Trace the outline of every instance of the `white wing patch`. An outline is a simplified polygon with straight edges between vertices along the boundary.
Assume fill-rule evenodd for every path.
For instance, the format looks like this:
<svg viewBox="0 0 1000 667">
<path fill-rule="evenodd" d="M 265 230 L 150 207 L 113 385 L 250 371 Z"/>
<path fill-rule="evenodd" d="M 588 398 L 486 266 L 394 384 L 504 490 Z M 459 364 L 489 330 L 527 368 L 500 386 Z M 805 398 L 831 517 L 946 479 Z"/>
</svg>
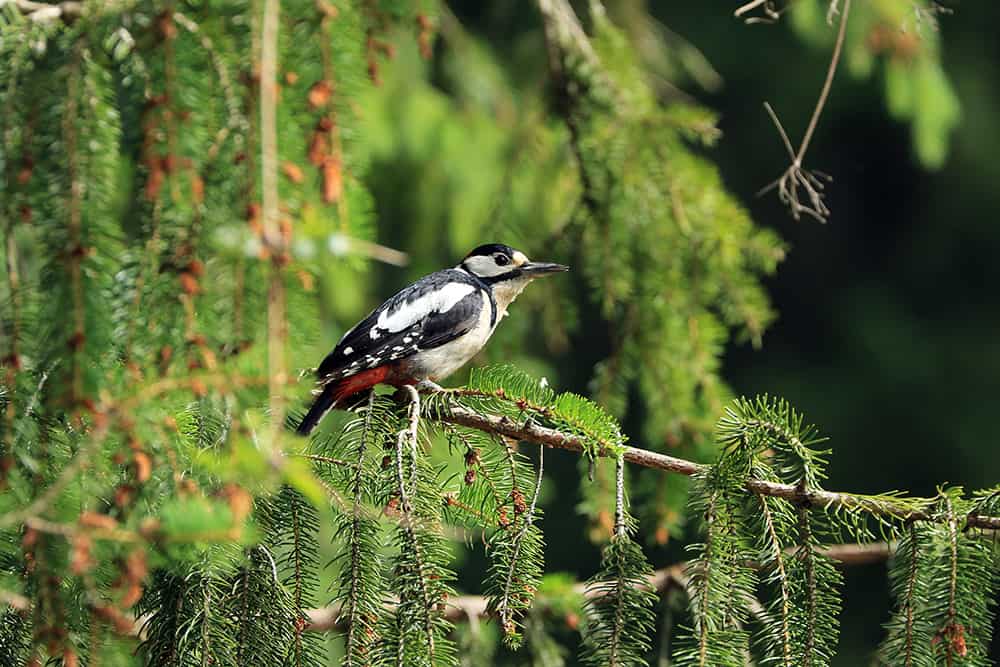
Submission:
<svg viewBox="0 0 1000 667">
<path fill-rule="evenodd" d="M 395 332 L 402 331 L 433 312 L 443 313 L 449 310 L 465 297 L 477 289 L 474 285 L 460 282 L 452 282 L 410 301 L 405 301 L 396 309 L 392 311 L 387 310 L 380 313 L 376 324 L 371 330 L 369 335 L 374 340 L 378 339 L 383 331 Z"/>
</svg>

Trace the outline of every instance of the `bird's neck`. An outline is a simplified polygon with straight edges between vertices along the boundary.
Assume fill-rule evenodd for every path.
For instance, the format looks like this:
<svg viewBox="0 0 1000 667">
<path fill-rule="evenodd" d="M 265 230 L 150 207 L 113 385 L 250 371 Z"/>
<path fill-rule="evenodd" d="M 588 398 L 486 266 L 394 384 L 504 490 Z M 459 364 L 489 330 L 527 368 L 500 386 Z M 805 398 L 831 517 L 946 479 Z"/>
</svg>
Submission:
<svg viewBox="0 0 1000 667">
<path fill-rule="evenodd" d="M 492 297 L 497 305 L 498 315 L 498 320 L 506 315 L 508 306 L 513 302 L 531 280 L 532 279 L 524 276 L 498 282 L 492 285 L 491 289 Z"/>
</svg>

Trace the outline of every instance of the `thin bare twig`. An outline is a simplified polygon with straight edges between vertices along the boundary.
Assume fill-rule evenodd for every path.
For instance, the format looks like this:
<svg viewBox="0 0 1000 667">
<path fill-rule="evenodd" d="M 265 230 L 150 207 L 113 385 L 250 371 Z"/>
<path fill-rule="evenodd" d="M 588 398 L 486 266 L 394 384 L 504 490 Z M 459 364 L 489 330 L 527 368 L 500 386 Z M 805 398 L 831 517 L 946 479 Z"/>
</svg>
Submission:
<svg viewBox="0 0 1000 667">
<path fill-rule="evenodd" d="M 320 455 L 310 454 L 299 454 L 293 453 L 287 455 L 290 456 L 309 459 L 313 461 L 351 468 L 358 468 L 357 464 L 337 458 Z"/>
<path fill-rule="evenodd" d="M 356 254 L 395 266 L 407 266 L 409 262 L 409 256 L 405 253 L 390 247 L 361 239 L 354 238 L 338 232 L 330 235 L 327 241 L 328 247 L 334 255 Z"/>
<path fill-rule="evenodd" d="M 280 0 L 264 0 L 260 58 L 260 102 L 261 180 L 263 229 L 263 239 L 271 260 L 271 264 L 267 319 L 268 339 L 268 365 L 272 446 L 281 438 L 286 407 L 285 392 L 288 378 L 285 356 L 285 346 L 287 331 L 283 269 L 286 259 L 287 250 L 279 219 L 277 115 L 277 82 Z"/>
<path fill-rule="evenodd" d="M 807 170 L 803 167 L 804 159 L 829 96 L 835 74 L 842 54 L 851 0 L 844 0 L 836 41 L 823 85 L 812 114 L 798 149 L 794 150 L 786 132 L 772 107 L 766 101 L 764 106 L 775 125 L 791 160 L 791 164 L 781 176 L 760 190 L 758 196 L 777 188 L 780 201 L 789 207 L 792 217 L 798 221 L 804 213 L 824 223 L 828 218 L 830 211 L 824 200 L 825 183 L 831 180 L 829 176 L 820 172 Z M 828 20 L 837 12 L 838 2 L 834 0 L 829 6 Z"/>
<path fill-rule="evenodd" d="M 748 24 L 759 23 L 775 23 L 779 18 L 783 10 L 778 9 L 774 0 L 753 0 L 742 5 L 734 11 L 734 15 L 738 18 L 747 17 L 743 20 Z M 764 15 L 762 16 L 745 16 L 759 8 Z"/>
</svg>

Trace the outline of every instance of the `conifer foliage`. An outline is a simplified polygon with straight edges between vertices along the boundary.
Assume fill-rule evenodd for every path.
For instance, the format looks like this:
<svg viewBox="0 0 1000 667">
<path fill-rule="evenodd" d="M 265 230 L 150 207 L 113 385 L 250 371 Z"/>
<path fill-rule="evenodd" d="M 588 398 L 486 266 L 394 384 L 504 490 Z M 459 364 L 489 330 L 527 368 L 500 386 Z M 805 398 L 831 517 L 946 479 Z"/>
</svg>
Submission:
<svg viewBox="0 0 1000 667">
<path fill-rule="evenodd" d="M 700 151 L 717 137 L 712 114 L 687 102 L 663 104 L 624 31 L 592 0 L 582 23 L 564 0 L 537 0 L 539 35 L 549 50 L 554 109 L 504 137 L 507 229 L 512 235 L 536 221 L 522 213 L 544 200 L 569 204 L 546 218 L 547 246 L 575 256 L 602 320 L 623 324 L 594 372 L 592 398 L 561 391 L 513 365 L 479 366 L 459 389 L 379 391 L 329 419 L 308 442 L 284 429 L 312 379 L 296 381 L 334 335 L 321 324 L 359 309 L 369 258 L 398 262 L 400 254 L 377 244 L 369 168 L 392 139 L 378 132 L 378 116 L 402 103 L 414 105 L 398 126 L 433 134 L 441 117 L 476 117 L 475 103 L 458 111 L 428 91 L 431 75 L 413 77 L 410 94 L 395 99 L 406 66 L 396 48 L 433 63 L 438 27 L 456 52 L 478 54 L 446 7 L 427 0 L 158 0 L 46 3 L 0 1 L 0 212 L 4 275 L 0 297 L 0 664 L 205 666 L 442 665 L 495 661 L 565 664 L 568 632 L 585 664 L 650 665 L 654 650 L 681 665 L 830 665 L 837 647 L 842 577 L 826 548 L 835 542 L 884 539 L 895 545 L 888 578 L 894 598 L 879 659 L 890 665 L 986 665 L 998 590 L 1000 491 L 943 488 L 931 499 L 825 491 L 823 442 L 789 405 L 774 398 L 730 401 L 718 369 L 722 346 L 732 336 L 757 341 L 773 315 L 759 279 L 775 270 L 785 248 L 773 233 L 756 227 Z M 580 454 L 584 512 L 594 519 L 601 567 L 584 583 L 546 572 L 545 494 L 551 458 L 559 448 Z M 664 542 L 682 523 L 685 494 L 673 472 L 696 477 L 688 508 L 701 536 L 679 581 L 688 606 L 680 631 L 660 630 L 662 577 L 647 560 L 646 542 Z M 458 593 L 462 550 L 481 549 L 485 563 L 472 608 Z M 660 454 L 667 441 L 709 466 Z M 476 65 L 442 58 L 442 78 Z M 631 447 L 619 420 L 625 416 L 641 423 Z M 929 122 L 897 100 L 921 128 Z"/>
</svg>

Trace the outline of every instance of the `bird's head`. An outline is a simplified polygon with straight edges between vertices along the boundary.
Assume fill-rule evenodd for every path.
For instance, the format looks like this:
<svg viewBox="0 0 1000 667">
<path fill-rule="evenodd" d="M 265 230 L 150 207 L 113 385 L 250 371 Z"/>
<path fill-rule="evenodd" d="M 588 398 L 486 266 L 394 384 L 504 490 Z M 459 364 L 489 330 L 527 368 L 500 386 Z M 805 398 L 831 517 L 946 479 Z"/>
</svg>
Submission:
<svg viewBox="0 0 1000 667">
<path fill-rule="evenodd" d="M 478 277 L 488 284 L 496 284 L 507 281 L 525 283 L 535 278 L 555 273 L 567 271 L 569 267 L 555 263 L 530 261 L 525 254 L 504 244 L 485 244 L 474 249 L 462 261 L 460 268 Z"/>
</svg>

